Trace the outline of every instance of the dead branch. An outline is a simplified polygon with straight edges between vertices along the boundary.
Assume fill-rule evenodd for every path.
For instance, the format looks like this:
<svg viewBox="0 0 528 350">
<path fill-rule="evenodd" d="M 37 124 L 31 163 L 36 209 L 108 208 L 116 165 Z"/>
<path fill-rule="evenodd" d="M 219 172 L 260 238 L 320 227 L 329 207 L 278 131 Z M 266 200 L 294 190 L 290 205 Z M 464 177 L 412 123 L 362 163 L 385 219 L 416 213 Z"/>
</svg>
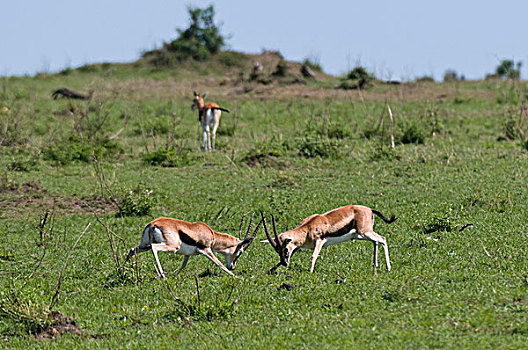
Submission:
<svg viewBox="0 0 528 350">
<path fill-rule="evenodd" d="M 60 273 L 55 293 L 48 308 L 50 310 L 52 310 L 54 306 L 58 303 L 62 281 L 62 277 L 69 260 L 73 251 L 79 242 L 82 237 L 86 232 L 87 231 L 91 224 L 92 223 L 88 223 L 84 230 L 83 230 L 70 250 L 68 254 L 62 269 Z"/>
</svg>

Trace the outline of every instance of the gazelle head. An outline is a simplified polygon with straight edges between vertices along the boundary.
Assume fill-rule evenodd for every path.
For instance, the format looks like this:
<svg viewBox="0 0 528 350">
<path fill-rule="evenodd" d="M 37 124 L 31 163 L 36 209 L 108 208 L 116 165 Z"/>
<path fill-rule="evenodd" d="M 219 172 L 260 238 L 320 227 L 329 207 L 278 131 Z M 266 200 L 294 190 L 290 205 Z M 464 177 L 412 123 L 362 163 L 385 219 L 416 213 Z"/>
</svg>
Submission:
<svg viewBox="0 0 528 350">
<path fill-rule="evenodd" d="M 204 101 L 204 100 L 207 95 L 207 93 L 206 93 L 201 96 L 195 91 L 193 91 L 194 94 L 193 103 L 191 107 L 191 109 L 194 111 L 197 107 L 199 110 L 201 109 L 205 106 Z"/>
<path fill-rule="evenodd" d="M 228 250 L 227 254 L 225 254 L 226 266 L 229 270 L 234 270 L 236 266 L 236 262 L 237 260 L 251 244 L 254 240 L 262 223 L 262 219 L 259 223 L 250 237 L 253 219 L 253 215 L 252 213 L 245 237 L 242 239 L 237 239 L 238 243 L 229 249 Z M 245 215 L 244 215 L 241 220 L 239 231 L 239 237 L 241 237 L 242 229 L 244 223 Z"/>
<path fill-rule="evenodd" d="M 271 213 L 273 229 L 275 238 L 272 238 L 268 230 L 264 215 L 261 213 L 262 217 L 262 221 L 264 224 L 264 229 L 269 242 L 271 245 L 280 256 L 280 264 L 287 267 L 289 265 L 290 259 L 294 249 L 294 245 L 289 243 L 292 243 L 292 239 L 283 235 L 278 235 L 276 228 L 275 218 Z"/>
</svg>

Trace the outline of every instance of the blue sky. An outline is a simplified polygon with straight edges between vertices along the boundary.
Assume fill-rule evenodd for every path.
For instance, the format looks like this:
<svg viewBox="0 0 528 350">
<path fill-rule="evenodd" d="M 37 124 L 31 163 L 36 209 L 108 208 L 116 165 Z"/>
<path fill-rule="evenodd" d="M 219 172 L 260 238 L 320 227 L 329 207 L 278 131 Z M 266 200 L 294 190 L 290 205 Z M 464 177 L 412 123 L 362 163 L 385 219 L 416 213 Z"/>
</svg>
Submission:
<svg viewBox="0 0 528 350">
<path fill-rule="evenodd" d="M 279 50 L 288 60 L 302 60 L 307 57 L 318 59 L 325 71 L 334 74 L 341 74 L 360 63 L 381 78 L 406 80 L 426 75 L 441 79 L 446 69 L 453 69 L 471 79 L 479 79 L 493 71 L 501 59 L 508 58 L 523 62 L 522 79 L 528 78 L 528 51 L 525 25 L 528 12 L 528 1 L 503 1 L 447 0 L 436 2 L 408 0 L 390 1 L 375 0 L 363 1 L 228 0 L 221 1 L 117 0 L 48 0 L 1 1 L 2 14 L 0 22 L 0 76 L 32 74 L 39 72 L 55 72 L 67 67 L 76 67 L 87 63 L 108 62 L 127 62 L 136 60 L 142 51 L 154 48 L 176 37 L 176 28 L 184 28 L 188 25 L 187 6 L 192 5 L 203 7 L 214 3 L 217 22 L 222 24 L 222 32 L 230 37 L 228 43 L 231 49 L 254 54 L 265 49 Z"/>
</svg>

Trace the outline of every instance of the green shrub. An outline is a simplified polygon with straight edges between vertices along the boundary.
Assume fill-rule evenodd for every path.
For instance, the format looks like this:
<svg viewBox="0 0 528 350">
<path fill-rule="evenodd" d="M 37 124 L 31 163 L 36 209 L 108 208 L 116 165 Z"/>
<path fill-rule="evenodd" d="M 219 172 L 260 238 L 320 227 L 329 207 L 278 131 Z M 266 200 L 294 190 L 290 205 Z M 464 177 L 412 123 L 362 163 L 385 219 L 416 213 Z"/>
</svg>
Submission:
<svg viewBox="0 0 528 350">
<path fill-rule="evenodd" d="M 339 158 L 340 155 L 337 142 L 327 139 L 321 138 L 305 137 L 300 140 L 297 145 L 299 154 L 306 158 Z"/>
<path fill-rule="evenodd" d="M 318 58 L 310 57 L 312 58 L 306 58 L 302 63 L 307 66 L 313 71 L 319 72 L 323 72 L 323 71 L 322 67 Z"/>
<path fill-rule="evenodd" d="M 219 27 L 214 24 L 214 6 L 211 5 L 205 8 L 189 7 L 188 11 L 191 23 L 189 27 L 185 30 L 179 29 L 177 30 L 179 37 L 168 44 L 164 45 L 166 49 L 177 54 L 181 60 L 192 58 L 196 60 L 205 60 L 212 54 L 218 53 L 225 45 L 225 39 L 220 33 Z"/>
<path fill-rule="evenodd" d="M 273 76 L 280 77 L 284 77 L 287 75 L 288 69 L 288 65 L 286 61 L 284 60 L 280 60 L 282 61 L 279 61 L 276 67 L 274 72 L 272 74 Z"/>
<path fill-rule="evenodd" d="M 366 68 L 359 66 L 357 66 L 349 72 L 346 75 L 339 85 L 335 86 L 338 88 L 347 90 L 354 89 L 362 89 L 371 82 L 375 80 L 375 77 L 373 73 L 368 72 Z"/>
<path fill-rule="evenodd" d="M 248 164 L 257 164 L 261 162 L 267 158 L 274 157 L 280 157 L 286 153 L 287 147 L 283 142 L 273 139 L 269 141 L 262 141 L 258 142 L 246 153 L 242 159 L 242 161 Z"/>
<path fill-rule="evenodd" d="M 61 165 L 65 165 L 74 161 L 89 162 L 92 158 L 94 156 L 101 159 L 121 154 L 123 152 L 123 148 L 113 141 L 107 139 L 90 141 L 82 140 L 77 135 L 73 135 L 66 139 L 61 141 L 56 144 L 48 146 L 43 149 L 42 153 L 45 160 L 53 161 Z"/>
<path fill-rule="evenodd" d="M 17 154 L 11 156 L 6 165 L 7 170 L 12 171 L 26 172 L 38 169 L 38 156 L 33 154 L 26 154 L 23 152 L 17 152 Z"/>
<path fill-rule="evenodd" d="M 149 215 L 153 206 L 155 205 L 155 197 L 152 190 L 140 183 L 134 188 L 125 188 L 122 192 L 120 200 L 120 209 L 117 215 L 121 217 L 126 216 L 142 216 Z"/>
<path fill-rule="evenodd" d="M 59 74 L 66 76 L 70 75 L 74 70 L 72 68 L 68 67 L 59 72 Z"/>
<path fill-rule="evenodd" d="M 413 121 L 407 122 L 403 128 L 403 131 L 399 139 L 399 142 L 405 144 L 423 144 L 427 136 L 427 132 L 421 124 L 418 121 L 414 120 Z"/>
<path fill-rule="evenodd" d="M 505 59 L 507 60 L 502 60 L 500 64 L 496 67 L 496 70 L 495 75 L 500 77 L 504 79 L 508 78 L 511 79 L 519 79 L 520 75 L 520 71 L 522 64 L 522 62 L 517 62 L 517 64 L 512 60 Z"/>
<path fill-rule="evenodd" d="M 415 79 L 416 82 L 423 83 L 434 83 L 435 81 L 433 77 L 424 75 L 426 76 L 419 77 Z"/>
<path fill-rule="evenodd" d="M 370 155 L 370 160 L 375 161 L 380 161 L 384 160 L 389 161 L 402 159 L 400 153 L 398 153 L 397 148 L 393 149 L 387 146 L 383 147 L 384 146 L 378 146 Z"/>
<path fill-rule="evenodd" d="M 182 147 L 168 146 L 157 149 L 153 152 L 145 154 L 143 158 L 144 163 L 151 165 L 157 166 L 168 167 L 178 167 L 187 166 L 193 164 L 198 158 L 190 149 Z"/>
</svg>

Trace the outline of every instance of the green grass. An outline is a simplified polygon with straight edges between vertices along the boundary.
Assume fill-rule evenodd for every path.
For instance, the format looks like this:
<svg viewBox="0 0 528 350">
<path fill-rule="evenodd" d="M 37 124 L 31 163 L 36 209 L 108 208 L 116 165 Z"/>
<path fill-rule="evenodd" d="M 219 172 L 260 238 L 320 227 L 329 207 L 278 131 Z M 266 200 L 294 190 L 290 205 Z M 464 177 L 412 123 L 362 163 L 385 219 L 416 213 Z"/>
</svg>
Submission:
<svg viewBox="0 0 528 350">
<path fill-rule="evenodd" d="M 342 92 L 320 87 L 318 82 L 299 90 L 318 93 L 311 98 L 295 98 L 278 90 L 232 97 L 222 92 L 234 87 L 198 86 L 232 113 L 223 115 L 216 149 L 211 155 L 200 151 L 201 133 L 196 114 L 190 111 L 192 90 L 186 91 L 187 82 L 169 72 L 141 73 L 138 79 L 125 67 L 111 65 L 91 73 L 78 72 L 30 78 L 1 78 L 0 105 L 9 107 L 9 112 L 0 115 L 3 139 L 0 156 L 0 306 L 11 313 L 0 312 L 0 340 L 3 348 L 41 347 L 94 348 L 126 347 L 141 348 L 153 343 L 160 347 L 239 348 L 352 348 L 524 348 L 528 334 L 528 274 L 526 233 L 528 153 L 519 140 L 498 141 L 504 136 L 505 117 L 518 116 L 519 103 L 499 98 L 509 92 L 509 83 L 470 82 L 454 84 L 375 86 L 365 92 Z M 295 227 L 303 218 L 347 204 L 363 204 L 399 218 L 393 225 L 376 220 L 375 231 L 387 237 L 393 270 L 371 272 L 372 244 L 363 241 L 323 248 L 312 275 L 308 272 L 311 250 L 294 255 L 289 269 L 280 268 L 275 276 L 266 273 L 279 259 L 270 245 L 256 241 L 238 262 L 234 280 L 203 257 L 195 256 L 179 277 L 174 276 L 182 257 L 161 253 L 160 257 L 173 291 L 192 309 L 190 314 L 171 298 L 163 282 L 156 277 L 153 258 L 148 252 L 133 260 L 125 274 L 118 277 L 106 228 L 98 222 L 94 213 L 125 241 L 112 239 L 121 264 L 129 248 L 138 244 L 143 226 L 157 215 L 207 223 L 216 230 L 236 234 L 241 215 L 249 210 L 275 213 L 279 231 Z M 49 318 L 49 306 L 69 250 L 89 222 L 91 226 L 74 251 L 64 271 L 59 300 L 53 310 L 73 318 L 82 335 L 68 333 L 53 339 L 38 340 L 33 334 L 55 322 Z M 150 215 L 117 217 L 118 208 L 107 198 L 122 199 L 135 188 L 153 191 L 145 201 Z M 399 143 L 394 151 L 389 150 L 388 116 L 376 130 L 387 99 L 395 115 L 395 138 L 400 141 L 405 133 L 420 132 L 424 142 Z M 63 86 L 83 91 L 93 86 L 95 101 L 51 101 L 49 92 Z M 91 151 L 96 150 L 108 190 L 102 193 Z M 37 227 L 46 210 L 55 211 L 43 238 Z M 434 136 L 431 109 L 435 109 L 439 127 Z M 306 140 L 320 152 L 306 153 Z M 55 158 L 47 156 L 51 146 L 57 147 Z M 426 233 L 431 226 L 449 229 Z M 278 288 L 285 282 L 294 286 L 289 290 Z M 101 72 L 105 69 L 115 70 L 108 78 Z M 198 301 L 195 275 L 201 292 Z M 474 225 L 459 233 L 461 225 Z M 175 149 L 185 149 L 181 159 Z"/>
</svg>

